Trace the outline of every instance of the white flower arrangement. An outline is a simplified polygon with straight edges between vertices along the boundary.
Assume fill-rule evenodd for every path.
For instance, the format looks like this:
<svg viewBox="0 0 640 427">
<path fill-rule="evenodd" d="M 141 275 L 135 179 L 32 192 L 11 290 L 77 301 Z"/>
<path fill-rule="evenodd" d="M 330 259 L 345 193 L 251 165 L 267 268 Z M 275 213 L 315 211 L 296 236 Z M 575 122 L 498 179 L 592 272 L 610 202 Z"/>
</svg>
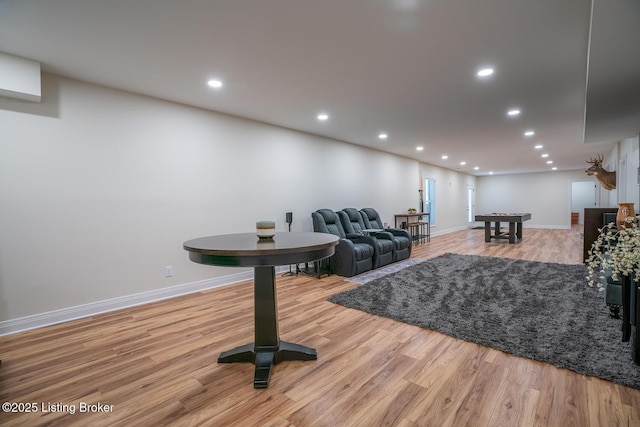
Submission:
<svg viewBox="0 0 640 427">
<path fill-rule="evenodd" d="M 599 291 L 603 291 L 603 277 L 605 270 L 610 269 L 614 280 L 618 280 L 619 275 L 628 276 L 633 273 L 635 277 L 640 277 L 640 227 L 638 223 L 640 215 L 626 218 L 626 226 L 618 229 L 615 223 L 609 223 L 599 230 L 599 235 L 588 252 L 588 286 L 597 286 Z"/>
</svg>

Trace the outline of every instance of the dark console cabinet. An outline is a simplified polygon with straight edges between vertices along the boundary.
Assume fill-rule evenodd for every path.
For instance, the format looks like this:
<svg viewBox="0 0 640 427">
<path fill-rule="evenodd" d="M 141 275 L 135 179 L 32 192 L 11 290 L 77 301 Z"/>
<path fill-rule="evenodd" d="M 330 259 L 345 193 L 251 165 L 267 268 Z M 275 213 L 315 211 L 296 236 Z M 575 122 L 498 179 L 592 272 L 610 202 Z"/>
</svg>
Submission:
<svg viewBox="0 0 640 427">
<path fill-rule="evenodd" d="M 583 261 L 588 261 L 588 253 L 593 243 L 597 238 L 599 234 L 598 229 L 603 227 L 605 225 L 603 213 L 617 213 L 618 209 L 617 207 L 615 208 L 584 208 L 584 229 L 583 252 Z"/>
</svg>

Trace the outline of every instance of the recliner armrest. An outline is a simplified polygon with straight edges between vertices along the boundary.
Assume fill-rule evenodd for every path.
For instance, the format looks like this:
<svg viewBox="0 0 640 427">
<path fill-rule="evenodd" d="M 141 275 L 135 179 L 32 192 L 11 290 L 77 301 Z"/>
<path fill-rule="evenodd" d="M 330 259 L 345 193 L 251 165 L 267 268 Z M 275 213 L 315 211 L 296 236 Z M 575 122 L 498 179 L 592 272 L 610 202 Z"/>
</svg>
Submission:
<svg viewBox="0 0 640 427">
<path fill-rule="evenodd" d="M 406 230 L 394 228 L 389 228 L 385 231 L 397 236 L 402 236 L 407 238 L 411 240 L 411 237 L 408 231 Z"/>
<path fill-rule="evenodd" d="M 365 243 L 370 245 L 374 247 L 374 250 L 377 250 L 377 246 L 376 242 L 374 238 L 369 236 L 355 234 L 351 234 L 347 236 L 347 239 L 353 242 L 354 243 Z"/>
<path fill-rule="evenodd" d="M 391 240 L 393 240 L 393 235 L 389 232 L 384 231 L 380 232 L 370 232 L 370 236 L 380 239 Z"/>
</svg>

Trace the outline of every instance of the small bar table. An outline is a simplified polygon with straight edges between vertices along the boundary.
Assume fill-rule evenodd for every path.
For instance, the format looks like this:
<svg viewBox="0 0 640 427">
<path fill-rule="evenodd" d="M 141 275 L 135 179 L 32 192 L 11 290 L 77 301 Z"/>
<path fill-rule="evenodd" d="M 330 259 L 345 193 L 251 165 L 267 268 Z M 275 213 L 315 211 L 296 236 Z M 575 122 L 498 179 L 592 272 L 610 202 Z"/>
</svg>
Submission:
<svg viewBox="0 0 640 427">
<path fill-rule="evenodd" d="M 335 253 L 335 247 L 339 241 L 338 237 L 330 234 L 310 232 L 288 232 L 276 233 L 273 239 L 260 239 L 253 233 L 231 234 L 198 238 L 185 242 L 182 247 L 189 252 L 189 260 L 200 264 L 239 267 L 254 267 L 254 319 L 255 341 L 219 354 L 218 363 L 248 362 L 255 363 L 254 388 L 268 388 L 272 365 L 285 360 L 317 360 L 316 349 L 280 340 L 278 329 L 277 304 L 275 282 L 275 266 L 315 261 L 329 257 Z"/>
<path fill-rule="evenodd" d="M 412 237 L 412 240 L 421 243 L 426 239 L 428 243 L 430 240 L 430 213 L 426 212 L 415 212 L 413 213 L 409 213 L 395 214 L 394 217 L 395 227 L 398 227 L 398 221 L 400 218 L 400 227 L 407 230 Z M 422 216 L 426 218 L 426 220 L 422 220 Z M 405 221 L 401 221 L 404 217 Z"/>
</svg>

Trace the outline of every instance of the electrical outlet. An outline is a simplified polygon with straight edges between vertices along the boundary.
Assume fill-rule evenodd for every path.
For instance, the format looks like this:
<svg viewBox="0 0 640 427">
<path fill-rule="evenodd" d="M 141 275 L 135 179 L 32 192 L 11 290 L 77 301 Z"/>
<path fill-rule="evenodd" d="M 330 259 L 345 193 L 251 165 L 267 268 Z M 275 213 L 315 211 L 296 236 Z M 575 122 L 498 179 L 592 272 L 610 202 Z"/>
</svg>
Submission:
<svg viewBox="0 0 640 427">
<path fill-rule="evenodd" d="M 172 277 L 173 275 L 173 270 L 172 266 L 166 266 L 165 269 L 165 277 Z"/>
</svg>

